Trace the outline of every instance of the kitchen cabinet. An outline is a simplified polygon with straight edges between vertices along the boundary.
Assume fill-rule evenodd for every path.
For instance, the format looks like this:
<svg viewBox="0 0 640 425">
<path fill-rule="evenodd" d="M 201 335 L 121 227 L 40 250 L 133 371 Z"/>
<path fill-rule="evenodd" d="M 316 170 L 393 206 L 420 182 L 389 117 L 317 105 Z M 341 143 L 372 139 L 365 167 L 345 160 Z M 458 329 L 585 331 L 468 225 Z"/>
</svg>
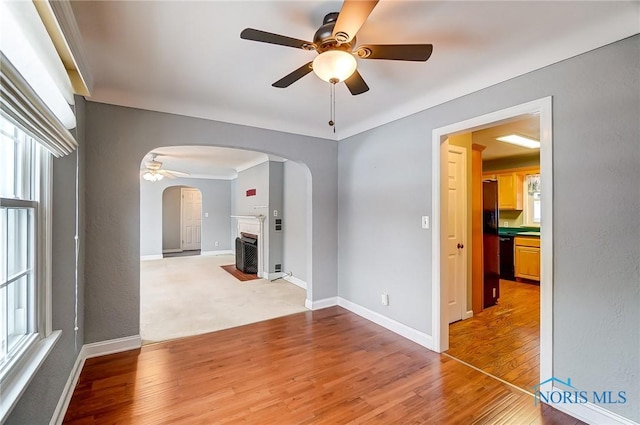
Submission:
<svg viewBox="0 0 640 425">
<path fill-rule="evenodd" d="M 515 172 L 509 172 L 511 173 L 497 174 L 496 176 L 498 183 L 498 205 L 501 210 L 523 210 L 523 175 Z"/>
<path fill-rule="evenodd" d="M 540 281 L 540 239 L 533 237 L 520 237 L 516 236 L 514 242 L 514 255 L 515 277 L 533 280 Z"/>
<path fill-rule="evenodd" d="M 501 210 L 514 210 L 523 211 L 523 192 L 524 172 L 518 170 L 507 172 L 503 171 L 493 172 L 487 172 L 483 173 L 483 179 L 494 179 L 498 181 L 498 208 Z"/>
</svg>

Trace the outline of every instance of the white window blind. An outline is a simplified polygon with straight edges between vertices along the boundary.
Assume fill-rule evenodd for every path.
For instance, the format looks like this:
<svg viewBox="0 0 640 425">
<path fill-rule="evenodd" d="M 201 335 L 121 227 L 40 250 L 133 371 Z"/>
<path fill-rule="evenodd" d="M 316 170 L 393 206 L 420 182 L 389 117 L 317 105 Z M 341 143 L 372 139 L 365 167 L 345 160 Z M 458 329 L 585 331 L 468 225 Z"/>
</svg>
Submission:
<svg viewBox="0 0 640 425">
<path fill-rule="evenodd" d="M 0 4 L 1 35 L 0 40 L 0 80 L 1 84 L 0 105 L 3 115 L 29 133 L 56 156 L 62 156 L 70 153 L 77 147 L 77 143 L 69 130 L 76 125 L 74 113 L 68 102 L 73 99 L 69 81 L 61 81 L 57 67 L 51 65 L 50 54 L 47 60 L 41 59 L 43 48 L 49 48 L 55 50 L 50 39 L 43 40 L 42 31 L 33 30 L 35 22 L 43 26 L 32 2 L 1 2 Z M 21 7 L 18 13 L 10 8 L 17 5 Z M 63 65 L 58 57 L 59 66 Z M 32 29 L 27 33 L 24 29 Z"/>
</svg>

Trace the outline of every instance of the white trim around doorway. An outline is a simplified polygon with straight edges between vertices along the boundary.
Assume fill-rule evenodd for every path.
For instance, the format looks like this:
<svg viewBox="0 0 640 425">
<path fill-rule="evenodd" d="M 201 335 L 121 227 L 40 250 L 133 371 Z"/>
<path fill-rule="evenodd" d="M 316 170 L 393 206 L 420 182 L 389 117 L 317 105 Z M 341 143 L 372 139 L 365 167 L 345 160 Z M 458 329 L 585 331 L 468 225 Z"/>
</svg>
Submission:
<svg viewBox="0 0 640 425">
<path fill-rule="evenodd" d="M 449 337 L 448 320 L 441 316 L 446 313 L 446 298 L 441 287 L 441 234 L 440 227 L 441 223 L 440 180 L 441 144 L 447 135 L 486 128 L 496 122 L 525 114 L 539 114 L 540 124 L 540 168 L 543 179 L 541 179 L 541 192 L 545 194 L 545 201 L 542 206 L 541 241 L 541 270 L 540 299 L 541 310 L 540 321 L 540 372 L 541 382 L 552 376 L 553 334 L 553 297 L 553 229 L 552 220 L 553 216 L 552 135 L 552 97 L 546 97 L 540 99 L 480 116 L 450 125 L 434 129 L 432 133 L 432 283 L 432 334 L 434 351 L 443 352 L 448 349 Z M 550 390 L 550 385 L 542 390 Z"/>
</svg>

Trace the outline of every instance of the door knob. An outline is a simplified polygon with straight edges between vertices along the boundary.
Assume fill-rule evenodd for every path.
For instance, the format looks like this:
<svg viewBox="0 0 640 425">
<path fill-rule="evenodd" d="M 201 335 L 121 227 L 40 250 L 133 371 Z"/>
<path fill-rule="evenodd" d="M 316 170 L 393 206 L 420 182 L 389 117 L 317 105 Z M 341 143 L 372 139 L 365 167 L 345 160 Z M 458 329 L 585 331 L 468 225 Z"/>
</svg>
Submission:
<svg viewBox="0 0 640 425">
<path fill-rule="evenodd" d="M 457 245 L 458 250 L 459 249 L 463 249 L 464 247 L 464 245 L 459 243 Z"/>
</svg>

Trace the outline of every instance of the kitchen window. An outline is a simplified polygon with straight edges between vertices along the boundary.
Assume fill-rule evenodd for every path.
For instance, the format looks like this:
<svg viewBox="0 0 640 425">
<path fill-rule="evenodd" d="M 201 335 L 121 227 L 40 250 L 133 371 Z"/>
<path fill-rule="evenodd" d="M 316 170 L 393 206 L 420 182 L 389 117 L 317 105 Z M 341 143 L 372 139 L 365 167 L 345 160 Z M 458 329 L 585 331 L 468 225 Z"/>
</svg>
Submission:
<svg viewBox="0 0 640 425">
<path fill-rule="evenodd" d="M 524 210 L 525 218 L 524 216 L 525 225 L 530 226 L 540 226 L 541 218 L 541 203 L 540 180 L 540 174 L 535 174 L 531 175 L 526 175 L 524 182 L 525 203 Z"/>
</svg>

